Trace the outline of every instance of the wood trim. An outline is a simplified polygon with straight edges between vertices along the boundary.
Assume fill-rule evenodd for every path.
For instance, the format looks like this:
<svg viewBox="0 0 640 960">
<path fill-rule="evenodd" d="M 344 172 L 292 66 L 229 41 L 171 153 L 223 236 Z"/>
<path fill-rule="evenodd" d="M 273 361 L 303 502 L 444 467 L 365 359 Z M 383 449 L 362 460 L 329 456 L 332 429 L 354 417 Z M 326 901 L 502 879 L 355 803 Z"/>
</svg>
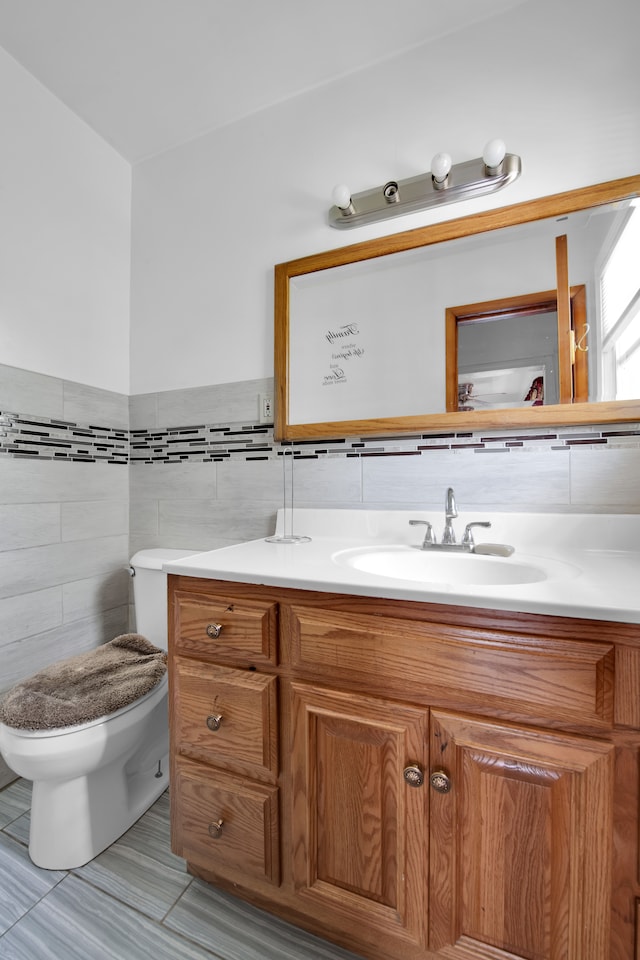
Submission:
<svg viewBox="0 0 640 960">
<path fill-rule="evenodd" d="M 588 375 L 589 369 L 588 352 L 589 348 L 586 303 L 586 289 L 584 285 L 571 288 L 571 315 L 574 338 L 574 387 L 573 396 L 574 402 L 588 402 Z"/>
<path fill-rule="evenodd" d="M 571 343 L 571 314 L 568 263 L 568 255 L 567 238 L 566 234 L 556 238 L 557 317 L 558 329 L 558 366 L 559 388 L 559 402 L 564 404 L 572 402 L 572 366 Z"/>
<path fill-rule="evenodd" d="M 447 308 L 445 312 L 445 373 L 446 411 L 458 411 L 458 332 L 457 327 L 460 316 L 456 313 L 457 308 Z"/>
<path fill-rule="evenodd" d="M 288 423 L 289 303 L 289 282 L 292 277 L 434 244 L 453 239 L 485 233 L 505 227 L 564 215 L 582 209 L 638 195 L 640 191 L 640 174 L 526 202 L 323 252 L 276 265 L 275 270 L 275 336 L 274 359 L 276 382 L 276 404 L 274 434 L 276 440 L 310 439 L 349 436 L 365 436 L 415 432 L 495 429 L 573 425 L 640 420 L 640 400 L 563 404 L 513 410 L 461 412 L 359 420 L 327 421 L 305 424 Z"/>
<path fill-rule="evenodd" d="M 446 336 L 446 395 L 447 411 L 452 412 L 458 409 L 457 383 L 458 379 L 458 323 L 477 322 L 511 316 L 526 317 L 558 310 L 558 295 L 555 289 L 446 308 L 445 314 Z M 584 331 L 586 319 L 586 292 L 584 284 L 568 288 L 570 328 L 562 355 L 559 350 L 559 365 L 566 364 L 564 380 L 565 389 L 570 389 L 575 399 L 583 401 L 588 398 L 588 361 L 586 351 L 576 351 L 576 364 L 573 366 L 571 343 L 573 330 Z M 558 337 L 563 336 L 558 325 Z"/>
</svg>

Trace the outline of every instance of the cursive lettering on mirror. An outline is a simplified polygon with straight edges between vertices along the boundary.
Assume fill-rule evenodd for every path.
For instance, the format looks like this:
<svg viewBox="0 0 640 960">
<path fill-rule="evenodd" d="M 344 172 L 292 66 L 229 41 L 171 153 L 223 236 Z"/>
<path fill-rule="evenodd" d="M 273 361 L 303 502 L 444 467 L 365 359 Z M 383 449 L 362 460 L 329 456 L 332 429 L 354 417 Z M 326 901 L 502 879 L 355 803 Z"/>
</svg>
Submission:
<svg viewBox="0 0 640 960">
<path fill-rule="evenodd" d="M 329 330 L 325 335 L 326 339 L 331 343 L 333 343 L 337 340 L 353 336 L 357 336 L 359 332 L 358 324 L 354 322 L 345 325 L 336 330 Z"/>
</svg>

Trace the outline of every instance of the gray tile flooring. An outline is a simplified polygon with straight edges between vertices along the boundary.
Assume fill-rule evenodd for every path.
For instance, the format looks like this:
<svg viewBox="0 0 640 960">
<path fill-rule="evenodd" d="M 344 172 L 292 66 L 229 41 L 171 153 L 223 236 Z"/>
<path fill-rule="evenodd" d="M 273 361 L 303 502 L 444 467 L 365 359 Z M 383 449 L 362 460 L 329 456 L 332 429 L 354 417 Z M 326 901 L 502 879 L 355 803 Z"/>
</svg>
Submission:
<svg viewBox="0 0 640 960">
<path fill-rule="evenodd" d="M 0 960 L 202 960 L 358 960 L 356 956 L 266 914 L 188 875 L 183 861 L 170 852 L 168 794 L 164 794 L 126 834 L 89 864 L 71 871 L 47 871 L 32 865 L 27 853 L 31 784 L 18 780 L 0 792 Z"/>
</svg>

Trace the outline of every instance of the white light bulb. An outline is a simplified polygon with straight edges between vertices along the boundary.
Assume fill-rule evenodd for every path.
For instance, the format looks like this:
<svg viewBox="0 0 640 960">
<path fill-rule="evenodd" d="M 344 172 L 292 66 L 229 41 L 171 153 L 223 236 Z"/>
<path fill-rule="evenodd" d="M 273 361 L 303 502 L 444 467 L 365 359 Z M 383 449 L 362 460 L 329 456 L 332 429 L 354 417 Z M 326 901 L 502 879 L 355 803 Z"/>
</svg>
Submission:
<svg viewBox="0 0 640 960">
<path fill-rule="evenodd" d="M 332 195 L 333 203 L 339 208 L 345 210 L 349 208 L 351 204 L 351 193 L 348 187 L 344 184 L 340 184 L 333 187 Z"/>
<path fill-rule="evenodd" d="M 431 172 L 434 179 L 437 183 L 443 183 L 446 179 L 451 169 L 452 163 L 451 155 L 442 152 L 435 155 L 431 162 Z"/>
<path fill-rule="evenodd" d="M 485 146 L 483 152 L 483 160 L 488 169 L 493 169 L 498 168 L 504 159 L 506 153 L 506 149 L 504 141 L 500 139 L 491 139 Z"/>
</svg>

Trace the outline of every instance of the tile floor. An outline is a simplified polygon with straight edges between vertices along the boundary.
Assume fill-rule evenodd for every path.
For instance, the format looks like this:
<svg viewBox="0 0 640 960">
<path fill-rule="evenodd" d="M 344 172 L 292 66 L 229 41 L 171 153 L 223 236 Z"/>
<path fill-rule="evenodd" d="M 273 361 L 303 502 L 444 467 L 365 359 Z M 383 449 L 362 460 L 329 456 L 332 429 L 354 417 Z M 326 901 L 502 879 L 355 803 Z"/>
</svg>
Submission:
<svg viewBox="0 0 640 960">
<path fill-rule="evenodd" d="M 127 833 L 92 862 L 72 871 L 46 871 L 32 865 L 27 853 L 30 799 L 30 784 L 20 779 L 0 792 L 0 960 L 202 960 L 359 960 L 354 955 L 236 900 L 187 874 L 184 861 L 170 853 L 168 795 L 164 794 Z"/>
</svg>

